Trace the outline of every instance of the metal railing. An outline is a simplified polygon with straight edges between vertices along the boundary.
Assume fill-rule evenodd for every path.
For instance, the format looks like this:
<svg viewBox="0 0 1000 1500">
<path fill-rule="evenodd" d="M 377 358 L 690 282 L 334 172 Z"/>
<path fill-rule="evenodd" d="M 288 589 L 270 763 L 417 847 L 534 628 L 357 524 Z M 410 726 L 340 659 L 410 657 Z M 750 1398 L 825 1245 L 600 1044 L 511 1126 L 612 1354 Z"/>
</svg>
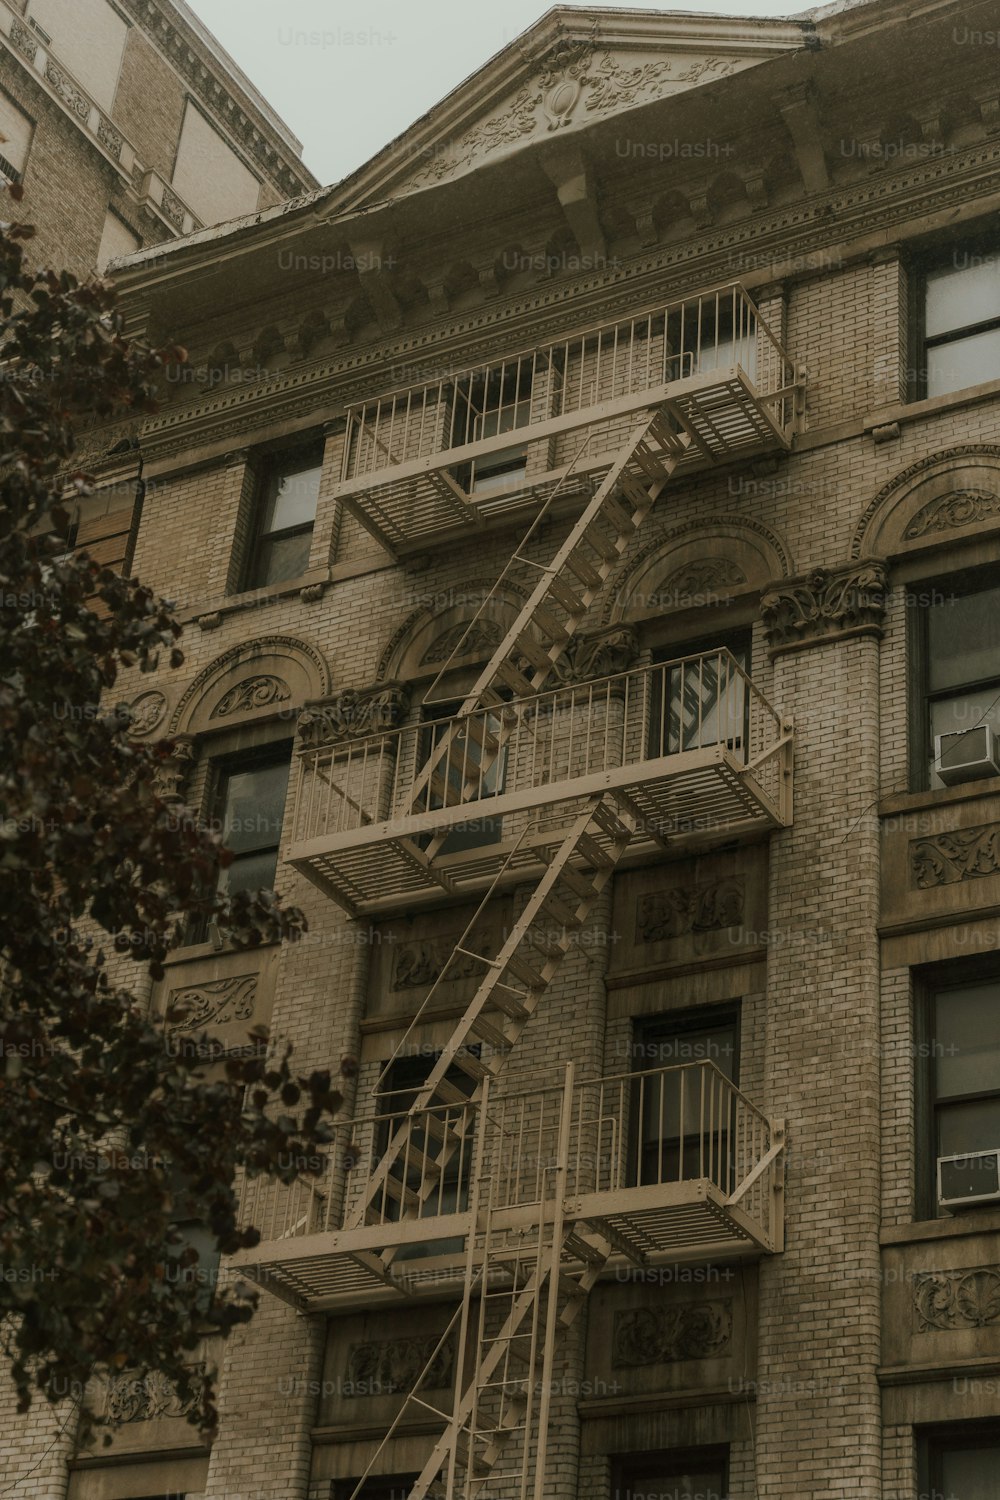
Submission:
<svg viewBox="0 0 1000 1500">
<path fill-rule="evenodd" d="M 717 371 L 741 367 L 761 399 L 773 398 L 774 418 L 783 429 L 790 425 L 794 365 L 743 287 L 738 283 L 677 301 L 628 320 L 609 324 L 530 350 L 453 372 L 354 404 L 348 410 L 342 482 L 355 481 L 418 459 L 493 441 L 494 448 L 503 449 L 502 435 L 511 435 L 511 444 L 530 441 L 533 427 L 599 407 L 601 403 Z M 467 451 L 455 458 L 472 459 Z"/>
<path fill-rule="evenodd" d="M 684 752 L 723 745 L 739 766 L 752 766 L 761 788 L 777 801 L 780 767 L 768 763 L 768 751 L 777 751 L 782 738 L 782 721 L 728 649 L 720 649 L 544 692 L 466 716 L 414 724 L 343 744 L 304 750 L 292 821 L 294 839 L 299 842 L 351 832 L 385 820 L 441 811 L 441 827 L 476 820 L 491 825 L 491 802 L 510 794 L 576 781 L 613 768 L 657 762 L 657 774 L 670 773 L 662 763 Z M 444 736 L 451 736 L 429 779 L 418 774 Z"/>
<path fill-rule="evenodd" d="M 287 1188 L 256 1179 L 245 1186 L 240 1222 L 257 1226 L 264 1242 L 344 1228 L 363 1203 L 367 1225 L 396 1224 L 402 1216 L 424 1222 L 468 1209 L 478 1132 L 484 1130 L 480 1202 L 496 1212 L 539 1205 L 552 1194 L 553 1172 L 559 1164 L 559 1130 L 565 1103 L 565 1084 L 506 1095 L 494 1087 L 485 1116 L 478 1102 L 421 1109 L 410 1116 L 384 1111 L 338 1122 L 330 1151 L 327 1189 L 304 1181 Z M 700 1180 L 708 1181 L 768 1232 L 774 1164 L 766 1159 L 775 1146 L 771 1122 L 710 1059 L 622 1074 L 571 1084 L 570 1126 L 565 1193 L 576 1198 Z M 379 1165 L 394 1138 L 398 1146 L 388 1173 Z"/>
</svg>

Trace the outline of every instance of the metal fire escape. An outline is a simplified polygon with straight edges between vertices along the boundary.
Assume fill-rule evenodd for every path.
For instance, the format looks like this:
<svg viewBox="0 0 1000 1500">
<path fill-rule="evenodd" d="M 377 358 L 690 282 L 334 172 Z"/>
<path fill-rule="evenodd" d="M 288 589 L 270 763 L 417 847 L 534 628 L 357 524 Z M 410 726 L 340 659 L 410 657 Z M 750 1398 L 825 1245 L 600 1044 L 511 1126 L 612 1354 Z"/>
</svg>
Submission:
<svg viewBox="0 0 1000 1500">
<path fill-rule="evenodd" d="M 271 1236 L 285 1243 L 265 1260 L 268 1285 L 303 1306 L 420 1288 L 420 1267 L 407 1248 L 458 1231 L 464 1242 L 461 1302 L 442 1339 L 458 1333 L 458 1367 L 453 1408 L 436 1407 L 416 1381 L 388 1435 L 413 1408 L 434 1412 L 444 1427 L 409 1497 L 542 1496 L 552 1363 L 559 1335 L 572 1325 L 610 1257 L 780 1249 L 780 1125 L 761 1116 L 710 1064 L 658 1087 L 679 1117 L 682 1161 L 686 1128 L 697 1134 L 697 1167 L 640 1181 L 622 1142 L 649 1082 L 632 1075 L 577 1084 L 570 1069 L 560 1089 L 518 1097 L 496 1082 L 599 897 L 630 848 L 669 844 L 687 784 L 716 815 L 776 826 L 788 818 L 789 729 L 774 714 L 769 737 L 749 728 L 748 685 L 725 652 L 714 667 L 717 698 L 724 679 L 742 728 L 704 728 L 674 745 L 659 734 L 643 771 L 628 725 L 637 712 L 647 748 L 650 704 L 665 698 L 616 682 L 601 701 L 607 724 L 621 722 L 621 752 L 609 766 L 567 752 L 563 794 L 552 780 L 552 750 L 543 776 L 491 803 L 509 810 L 519 832 L 486 859 L 451 860 L 448 836 L 482 801 L 493 771 L 524 739 L 595 712 L 593 701 L 546 690 L 552 673 L 676 471 L 788 444 L 796 381 L 742 288 L 668 308 L 641 340 L 617 327 L 532 355 L 529 380 L 521 360 L 453 379 L 450 402 L 431 387 L 357 410 L 343 492 L 383 544 L 407 551 L 463 521 L 467 530 L 510 515 L 490 483 L 477 492 L 471 465 L 486 452 L 522 473 L 514 439 L 546 444 L 547 462 L 565 433 L 584 426 L 588 436 L 549 483 L 547 518 L 585 470 L 579 457 L 605 446 L 588 471 L 589 497 L 549 562 L 522 543 L 513 559 L 538 579 L 455 715 L 438 726 L 433 744 L 375 735 L 365 749 L 313 757 L 304 767 L 291 861 L 352 912 L 381 910 L 387 881 L 397 903 L 430 891 L 437 900 L 477 890 L 482 911 L 495 892 L 514 882 L 528 890 L 498 953 L 479 951 L 474 915 L 412 1025 L 417 1025 L 452 962 L 478 973 L 475 993 L 405 1112 L 371 1130 L 371 1170 L 347 1197 L 341 1229 L 329 1225 L 326 1200 L 304 1187 Z M 521 1164 L 527 1136 L 547 1142 L 533 1172 Z M 568 401 L 572 375 L 605 399 Z M 438 446 L 417 456 L 430 424 Z"/>
</svg>

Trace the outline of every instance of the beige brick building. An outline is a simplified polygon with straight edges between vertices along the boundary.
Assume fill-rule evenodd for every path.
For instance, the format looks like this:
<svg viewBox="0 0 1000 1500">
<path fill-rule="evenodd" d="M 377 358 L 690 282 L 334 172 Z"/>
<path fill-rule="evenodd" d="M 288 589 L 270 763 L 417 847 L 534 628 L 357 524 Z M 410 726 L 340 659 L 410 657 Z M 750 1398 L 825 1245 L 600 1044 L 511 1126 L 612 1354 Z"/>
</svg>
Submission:
<svg viewBox="0 0 1000 1500">
<path fill-rule="evenodd" d="M 254 1323 L 218 1351 L 223 1422 L 211 1452 L 199 1448 L 165 1390 L 124 1377 L 102 1396 L 122 1423 L 109 1450 L 80 1453 L 47 1413 L 5 1424 L 8 1493 L 65 1500 L 494 1497 L 541 1500 L 899 1500 L 994 1497 L 1000 1449 L 1000 529 L 1000 5 L 880 0 L 777 22 L 558 6 L 348 181 L 245 223 L 200 232 L 116 270 L 137 332 L 184 342 L 193 364 L 140 436 L 149 484 L 134 553 L 135 571 L 177 601 L 187 623 L 183 672 L 130 688 L 141 734 L 179 737 L 170 795 L 222 820 L 238 853 L 231 879 L 275 882 L 310 918 L 302 944 L 252 957 L 200 943 L 178 951 L 150 1007 L 181 991 L 230 1046 L 262 1020 L 310 1066 L 360 1060 L 336 1145 L 320 1178 L 246 1197 L 263 1242 L 239 1264 L 268 1290 Z M 95 454 L 108 487 L 122 475 Z"/>
<path fill-rule="evenodd" d="M 183 0 L 3 0 L 0 12 L 0 175 L 23 183 L 25 195 L 19 213 L 38 230 L 29 252 L 35 261 L 86 276 L 118 256 L 172 240 L 199 227 L 254 213 L 319 185 L 300 160 L 302 146 Z"/>
</svg>

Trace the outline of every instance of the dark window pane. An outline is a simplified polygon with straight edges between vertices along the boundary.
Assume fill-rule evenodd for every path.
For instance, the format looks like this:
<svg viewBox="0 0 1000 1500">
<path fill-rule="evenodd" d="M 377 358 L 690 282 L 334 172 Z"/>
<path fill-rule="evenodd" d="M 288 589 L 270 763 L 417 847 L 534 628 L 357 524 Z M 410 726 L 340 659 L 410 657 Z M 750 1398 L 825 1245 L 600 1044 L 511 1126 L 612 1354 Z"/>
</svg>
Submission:
<svg viewBox="0 0 1000 1500">
<path fill-rule="evenodd" d="M 1000 378 L 1000 327 L 930 347 L 926 352 L 926 396 L 931 397 L 961 390 Z"/>
<path fill-rule="evenodd" d="M 932 338 L 950 331 L 980 323 L 1000 316 L 1000 264 L 995 256 L 980 257 L 983 263 L 948 269 L 929 275 L 927 279 L 925 328 L 927 337 Z"/>
<path fill-rule="evenodd" d="M 227 776 L 223 821 L 223 842 L 238 854 L 254 850 L 273 849 L 279 844 L 290 767 L 288 758 L 275 763 L 262 765 L 231 773 Z"/>
<path fill-rule="evenodd" d="M 322 467 L 317 464 L 307 467 L 273 474 L 268 483 L 268 496 L 263 517 L 262 531 L 266 533 L 283 530 L 312 523 L 315 518 Z"/>
<path fill-rule="evenodd" d="M 723 1475 L 719 1469 L 706 1469 L 675 1476 L 644 1476 L 634 1481 L 627 1481 L 625 1486 L 619 1493 L 619 1500 L 723 1500 Z"/>
<path fill-rule="evenodd" d="M 282 582 L 300 577 L 307 570 L 312 541 L 312 530 L 289 536 L 276 536 L 264 539 L 259 544 L 256 577 L 256 586 Z"/>
<path fill-rule="evenodd" d="M 232 894 L 242 890 L 273 889 L 277 865 L 277 850 L 267 851 L 240 856 L 223 873 L 219 888 Z"/>
<path fill-rule="evenodd" d="M 1000 1090 L 1000 984 L 992 983 L 940 993 L 934 999 L 934 1040 L 935 1092 L 938 1100 Z"/>
<path fill-rule="evenodd" d="M 960 685 L 1000 676 L 1000 588 L 992 588 L 951 599 L 930 608 L 928 616 L 929 688 L 933 692 Z"/>
<path fill-rule="evenodd" d="M 950 1156 L 1000 1148 L 1000 1097 L 996 1098 L 943 1105 L 937 1110 L 937 1156 Z"/>
<path fill-rule="evenodd" d="M 959 1448 L 946 1449 L 941 1455 L 941 1479 L 944 1494 L 954 1500 L 995 1500 L 997 1493 L 997 1471 L 1000 1466 L 1000 1445 L 995 1447 Z"/>
</svg>

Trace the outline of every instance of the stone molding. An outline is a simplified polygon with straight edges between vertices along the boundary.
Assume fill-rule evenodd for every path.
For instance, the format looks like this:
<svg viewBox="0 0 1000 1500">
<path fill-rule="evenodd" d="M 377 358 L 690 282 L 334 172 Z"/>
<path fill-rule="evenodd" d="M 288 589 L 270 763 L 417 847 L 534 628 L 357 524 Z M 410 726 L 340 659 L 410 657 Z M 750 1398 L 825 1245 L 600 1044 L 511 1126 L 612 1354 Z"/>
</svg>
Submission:
<svg viewBox="0 0 1000 1500">
<path fill-rule="evenodd" d="M 405 684 L 397 682 L 381 682 L 362 689 L 343 689 L 326 698 L 307 702 L 299 716 L 298 727 L 303 747 L 308 749 L 344 745 L 358 739 L 394 730 L 400 725 L 409 705 L 409 691 Z"/>
<path fill-rule="evenodd" d="M 296 705 L 327 693 L 330 683 L 328 664 L 318 649 L 302 639 L 283 635 L 266 635 L 238 644 L 206 664 L 186 687 L 170 717 L 170 731 L 201 732 L 218 726 L 218 718 L 233 718 L 240 714 L 261 714 L 269 710 L 291 717 Z"/>
<path fill-rule="evenodd" d="M 957 529 L 979 522 L 1000 518 L 1000 494 L 978 489 L 960 489 L 938 498 L 923 506 L 910 520 L 903 532 L 903 541 L 918 539 L 928 534 Z"/>
<path fill-rule="evenodd" d="M 834 569 L 818 568 L 797 578 L 787 579 L 766 592 L 761 601 L 761 614 L 770 656 L 825 644 L 832 640 L 860 636 L 881 636 L 884 626 L 888 588 L 885 566 L 871 559 L 862 564 L 854 563 Z"/>
<path fill-rule="evenodd" d="M 373 1398 L 397 1395 L 410 1391 L 430 1360 L 434 1359 L 422 1381 L 423 1389 L 446 1389 L 452 1385 L 455 1377 L 455 1340 L 449 1337 L 435 1354 L 440 1335 L 431 1334 L 352 1344 L 349 1349 L 343 1389 L 344 1399 Z"/>
<path fill-rule="evenodd" d="M 858 560 L 870 553 L 869 538 L 875 543 L 897 505 L 904 502 L 908 493 L 916 489 L 921 479 L 932 477 L 935 470 L 971 466 L 982 460 L 997 471 L 1000 485 L 1000 445 L 972 443 L 952 445 L 921 457 L 891 478 L 869 502 L 856 526 L 850 550 L 852 558 Z M 981 495 L 993 500 L 993 492 L 957 489 L 945 495 L 936 497 L 912 516 L 903 533 L 903 540 L 916 540 L 928 533 L 941 529 L 948 530 L 975 523 L 977 515 L 961 516 L 964 505 L 975 509 L 977 500 L 960 498 Z M 913 525 L 927 512 L 919 532 L 912 532 Z M 981 519 L 989 519 L 993 513 L 991 508 Z"/>
</svg>

